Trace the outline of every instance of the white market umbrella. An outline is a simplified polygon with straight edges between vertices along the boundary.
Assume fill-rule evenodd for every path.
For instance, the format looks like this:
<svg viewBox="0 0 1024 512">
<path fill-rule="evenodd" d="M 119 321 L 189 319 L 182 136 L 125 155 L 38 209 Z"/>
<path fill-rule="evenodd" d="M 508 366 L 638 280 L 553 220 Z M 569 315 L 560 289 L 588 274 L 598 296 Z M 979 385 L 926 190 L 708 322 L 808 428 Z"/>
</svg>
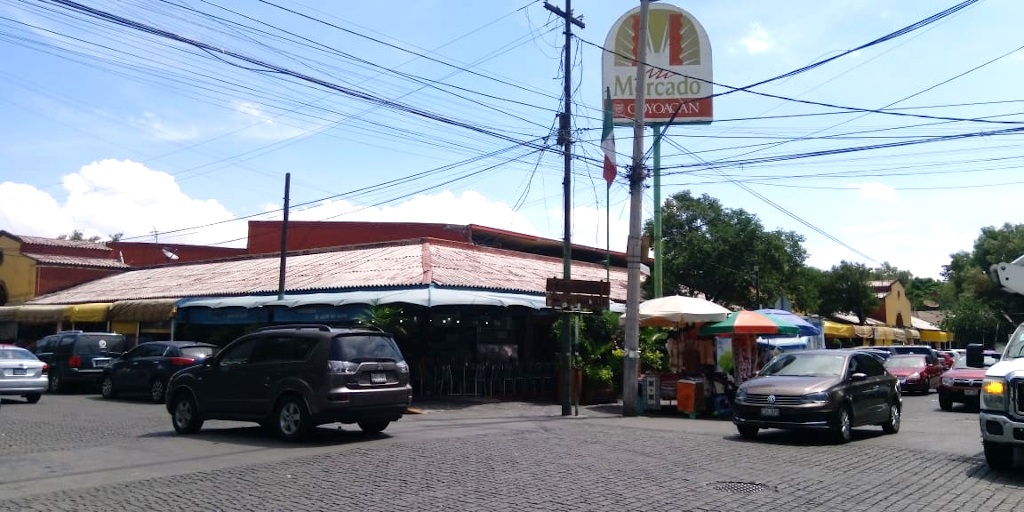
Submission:
<svg viewBox="0 0 1024 512">
<path fill-rule="evenodd" d="M 724 320 L 731 311 L 722 306 L 707 300 L 693 297 L 675 295 L 648 300 L 639 304 L 639 315 L 640 325 L 647 326 L 675 327 L 690 323 L 718 322 Z"/>
</svg>

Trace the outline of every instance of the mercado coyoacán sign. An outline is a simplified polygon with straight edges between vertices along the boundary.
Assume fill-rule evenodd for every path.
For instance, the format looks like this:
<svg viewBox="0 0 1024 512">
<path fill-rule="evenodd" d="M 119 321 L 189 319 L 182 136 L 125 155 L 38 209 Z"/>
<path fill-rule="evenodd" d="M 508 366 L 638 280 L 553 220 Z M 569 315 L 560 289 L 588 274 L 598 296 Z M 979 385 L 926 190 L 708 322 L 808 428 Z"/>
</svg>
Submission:
<svg viewBox="0 0 1024 512">
<path fill-rule="evenodd" d="M 645 123 L 669 123 L 674 124 L 709 123 L 713 120 L 712 79 L 712 54 L 709 39 L 704 29 L 696 19 L 686 11 L 670 4 L 653 3 L 649 5 L 645 84 Z M 632 124 L 636 113 L 636 69 L 639 45 L 640 8 L 636 7 L 620 17 L 612 27 L 606 39 L 602 63 L 603 90 L 610 89 L 614 124 Z"/>
</svg>

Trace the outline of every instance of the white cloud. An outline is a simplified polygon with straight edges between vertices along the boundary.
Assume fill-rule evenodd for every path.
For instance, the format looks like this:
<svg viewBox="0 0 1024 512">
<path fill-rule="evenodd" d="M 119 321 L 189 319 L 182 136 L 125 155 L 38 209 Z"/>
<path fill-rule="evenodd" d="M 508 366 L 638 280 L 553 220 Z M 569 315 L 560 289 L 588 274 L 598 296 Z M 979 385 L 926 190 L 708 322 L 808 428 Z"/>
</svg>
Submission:
<svg viewBox="0 0 1024 512">
<path fill-rule="evenodd" d="M 24 184 L 0 183 L 0 228 L 20 235 L 54 237 L 78 229 L 86 236 L 97 236 L 105 240 L 113 233 L 123 233 L 128 241 L 153 241 L 152 231 L 156 231 L 159 240 L 169 243 L 214 244 L 225 246 L 244 246 L 248 225 L 243 221 L 209 225 L 236 217 L 217 201 L 189 197 L 180 189 L 173 176 L 132 161 L 104 160 L 84 166 L 77 172 L 64 176 L 62 184 L 67 197 L 63 205 L 46 192 Z M 562 213 L 560 209 L 538 212 L 541 218 L 533 218 L 521 211 L 515 211 L 506 203 L 489 199 L 477 191 L 443 191 L 432 195 L 418 195 L 400 204 L 370 207 L 344 200 L 325 201 L 308 208 L 292 209 L 289 218 L 295 220 L 475 224 L 558 240 L 562 238 Z M 572 213 L 573 243 L 601 248 L 605 247 L 605 213 L 603 208 L 575 208 Z M 625 252 L 628 229 L 627 220 L 612 218 L 612 250 Z M 281 219 L 280 205 L 265 204 L 263 219 Z"/>
<path fill-rule="evenodd" d="M 898 202 L 898 196 L 895 189 L 881 183 L 875 182 L 869 182 L 871 183 L 854 184 L 849 187 L 858 189 L 858 196 L 862 199 L 871 201 L 890 202 Z"/>
<path fill-rule="evenodd" d="M 0 184 L 0 218 L 6 222 L 4 229 L 16 234 L 52 237 L 79 229 L 87 236 L 98 236 L 105 240 L 112 233 L 124 233 L 125 237 L 146 237 L 134 241 L 152 241 L 151 232 L 166 233 L 158 239 L 180 243 L 213 244 L 245 236 L 246 223 L 230 223 L 168 235 L 169 231 L 231 219 L 235 216 L 216 201 L 191 198 L 184 194 L 171 175 L 150 169 L 135 161 L 103 160 L 82 167 L 78 172 L 64 176 L 62 181 L 67 197 L 63 204 L 53 198 L 50 194 L 29 185 L 10 183 Z"/>
<path fill-rule="evenodd" d="M 258 139 L 271 140 L 282 140 L 296 137 L 308 132 L 298 127 L 284 125 L 276 121 L 280 116 L 274 116 L 267 113 L 254 103 L 242 101 L 233 101 L 233 107 L 242 117 L 244 121 L 250 127 L 242 132 L 245 136 Z"/>
<path fill-rule="evenodd" d="M 172 141 L 179 141 L 192 140 L 198 138 L 199 134 L 198 130 L 194 124 L 187 127 L 173 127 L 168 125 L 160 118 L 156 114 L 149 112 L 145 112 L 141 118 L 130 117 L 131 123 L 146 130 L 154 137 L 161 140 Z"/>
<path fill-rule="evenodd" d="M 759 23 L 753 23 L 750 27 L 750 32 L 738 41 L 746 49 L 749 54 L 760 54 L 770 52 L 775 46 L 775 40 L 763 29 Z"/>
</svg>

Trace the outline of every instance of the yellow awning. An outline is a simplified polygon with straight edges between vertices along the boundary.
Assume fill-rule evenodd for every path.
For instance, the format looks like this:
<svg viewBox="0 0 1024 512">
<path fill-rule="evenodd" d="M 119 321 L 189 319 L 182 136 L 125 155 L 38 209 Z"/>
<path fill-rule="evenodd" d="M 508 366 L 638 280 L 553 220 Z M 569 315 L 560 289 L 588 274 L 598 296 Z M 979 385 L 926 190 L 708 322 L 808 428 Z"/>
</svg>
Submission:
<svg viewBox="0 0 1024 512">
<path fill-rule="evenodd" d="M 920 338 L 922 342 L 939 343 L 947 342 L 953 339 L 952 333 L 946 331 L 936 330 L 920 330 Z"/>
<path fill-rule="evenodd" d="M 873 328 L 874 336 L 873 336 L 876 341 L 892 341 L 895 339 L 893 329 L 888 327 L 879 326 Z"/>
<path fill-rule="evenodd" d="M 60 323 L 64 316 L 66 305 L 21 305 L 16 312 L 16 319 L 18 323 L 33 324 L 53 324 Z"/>
<path fill-rule="evenodd" d="M 852 326 L 857 337 L 864 338 L 873 338 L 875 334 L 873 327 L 864 325 L 856 325 Z"/>
<path fill-rule="evenodd" d="M 825 337 L 830 338 L 853 338 L 855 335 L 854 330 L 854 326 L 847 324 L 843 324 L 825 320 L 827 321 L 823 321 L 823 332 Z"/>
<path fill-rule="evenodd" d="M 67 306 L 64 313 L 64 318 L 73 322 L 106 322 L 111 303 L 87 303 Z"/>
<path fill-rule="evenodd" d="M 114 302 L 111 306 L 108 319 L 123 322 L 163 322 L 169 320 L 175 313 L 178 299 L 165 299 L 126 300 Z"/>
</svg>

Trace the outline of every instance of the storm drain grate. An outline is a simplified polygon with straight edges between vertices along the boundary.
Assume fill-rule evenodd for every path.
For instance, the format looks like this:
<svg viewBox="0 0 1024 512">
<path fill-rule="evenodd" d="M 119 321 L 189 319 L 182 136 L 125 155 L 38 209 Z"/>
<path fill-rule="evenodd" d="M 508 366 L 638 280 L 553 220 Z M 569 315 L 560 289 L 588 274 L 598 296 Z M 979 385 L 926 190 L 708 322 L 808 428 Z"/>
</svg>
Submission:
<svg viewBox="0 0 1024 512">
<path fill-rule="evenodd" d="M 752 482 L 726 481 L 724 482 L 713 482 L 706 484 L 709 488 L 719 491 L 737 494 L 750 494 L 772 490 L 769 486 L 763 484 Z"/>
</svg>

